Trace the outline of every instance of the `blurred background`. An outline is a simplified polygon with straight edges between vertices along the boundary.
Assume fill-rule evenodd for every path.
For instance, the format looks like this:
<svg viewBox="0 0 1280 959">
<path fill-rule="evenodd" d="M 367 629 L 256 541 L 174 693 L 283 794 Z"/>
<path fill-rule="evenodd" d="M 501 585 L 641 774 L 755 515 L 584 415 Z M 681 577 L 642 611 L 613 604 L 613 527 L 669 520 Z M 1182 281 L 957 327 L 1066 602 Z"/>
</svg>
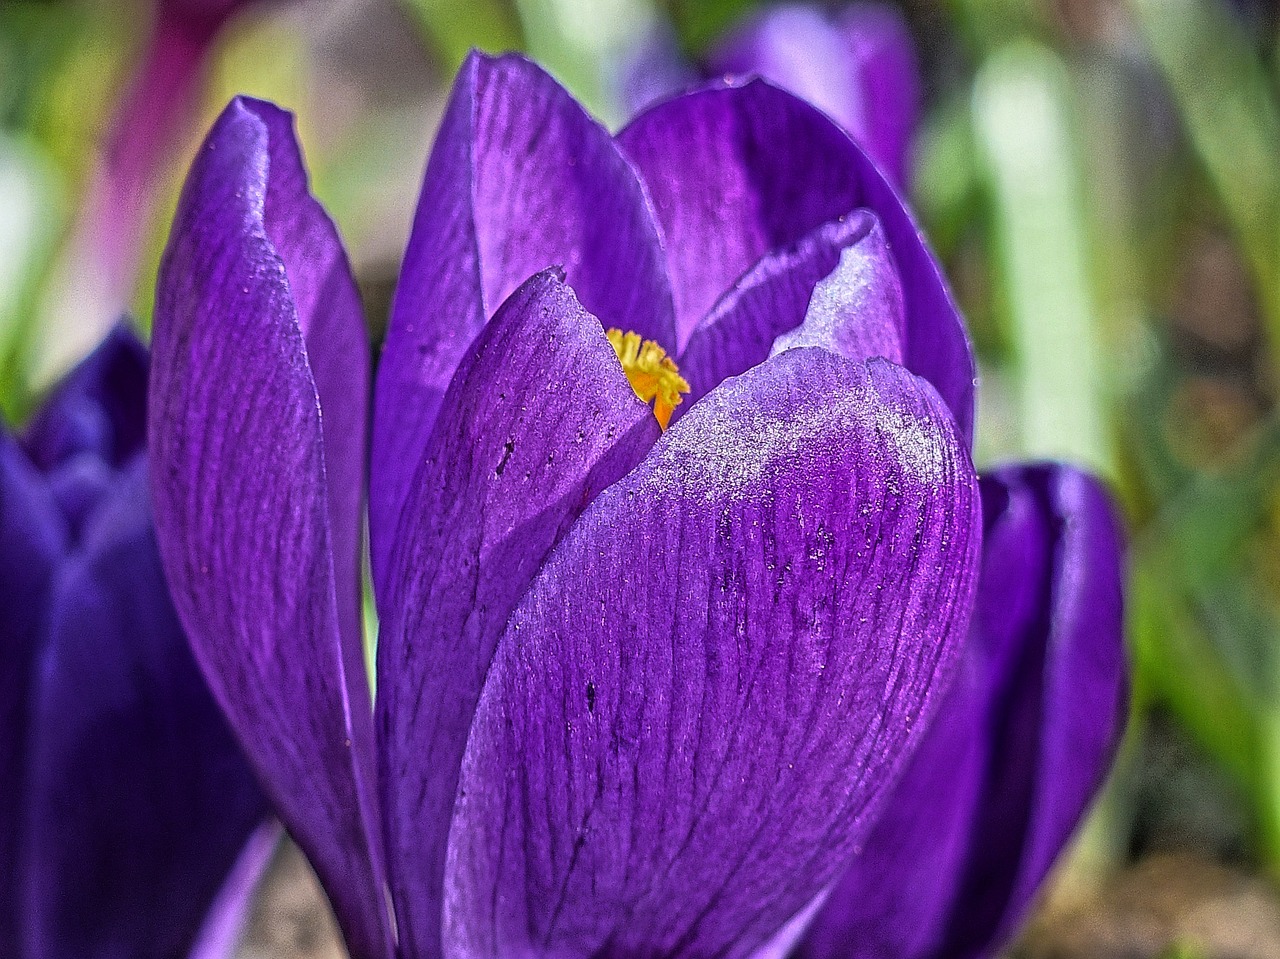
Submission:
<svg viewBox="0 0 1280 959">
<path fill-rule="evenodd" d="M 887 158 L 945 265 L 969 323 L 981 364 L 978 465 L 1028 458 L 1069 458 L 1105 475 L 1125 508 L 1131 534 L 1130 646 L 1136 685 L 1129 736 L 1111 783 L 1013 953 L 1028 956 L 1280 956 L 1280 415 L 1276 409 L 1280 324 L 1280 15 L 1272 0 L 911 0 L 874 9 L 910 39 L 909 71 L 853 106 L 820 70 L 804 91 L 857 132 L 884 99 L 907 99 L 901 153 Z M 645 102 L 735 63 L 735 42 L 779 10 L 753 0 L 163 0 L 0 0 L 0 407 L 9 423 L 22 423 L 49 384 L 90 348 L 126 306 L 142 331 L 148 329 L 155 271 L 179 184 L 201 134 L 233 93 L 253 93 L 295 110 L 318 196 L 339 223 L 358 274 L 375 345 L 380 338 L 422 171 L 453 72 L 468 48 L 528 50 L 613 128 Z M 245 957 L 340 956 L 331 924 L 299 856 L 282 851 L 254 919 Z M 821 4 L 800 13 L 836 24 L 866 13 L 864 4 Z"/>
</svg>

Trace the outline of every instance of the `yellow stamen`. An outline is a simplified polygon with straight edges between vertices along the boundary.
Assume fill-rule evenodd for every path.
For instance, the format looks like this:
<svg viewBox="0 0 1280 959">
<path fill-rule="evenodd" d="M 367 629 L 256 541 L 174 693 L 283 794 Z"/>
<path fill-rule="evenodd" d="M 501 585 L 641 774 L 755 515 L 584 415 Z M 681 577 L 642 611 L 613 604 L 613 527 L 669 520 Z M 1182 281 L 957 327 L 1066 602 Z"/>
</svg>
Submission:
<svg viewBox="0 0 1280 959">
<path fill-rule="evenodd" d="M 614 350 L 635 393 L 646 403 L 653 402 L 654 415 L 663 430 L 667 429 L 675 407 L 682 402 L 683 394 L 690 392 L 690 386 L 680 375 L 677 365 L 655 341 L 643 339 L 638 333 L 622 331 L 616 328 L 605 331 L 607 338 Z"/>
</svg>

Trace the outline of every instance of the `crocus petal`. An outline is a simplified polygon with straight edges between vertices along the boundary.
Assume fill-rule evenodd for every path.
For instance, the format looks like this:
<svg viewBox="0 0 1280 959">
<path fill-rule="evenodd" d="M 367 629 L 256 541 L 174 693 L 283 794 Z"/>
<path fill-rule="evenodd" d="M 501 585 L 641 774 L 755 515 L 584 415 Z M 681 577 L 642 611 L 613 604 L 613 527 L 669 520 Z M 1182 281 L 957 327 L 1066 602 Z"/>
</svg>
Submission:
<svg viewBox="0 0 1280 959">
<path fill-rule="evenodd" d="M 359 633 L 350 634 L 337 588 L 343 583 L 343 534 L 334 529 L 332 514 L 341 498 L 328 490 L 329 433 L 321 424 L 321 394 L 304 337 L 330 327 L 331 319 L 300 317 L 288 272 L 295 254 L 281 254 L 272 237 L 297 235 L 272 223 L 270 194 L 279 151 L 297 148 L 276 142 L 267 106 L 238 98 L 224 111 L 197 157 L 183 193 L 158 282 L 151 392 L 150 444 L 153 497 L 161 552 L 177 606 L 201 666 L 290 831 L 310 858 L 331 897 L 352 952 L 361 959 L 385 956 L 389 947 L 388 919 L 383 908 L 384 870 L 375 800 L 372 722 Z M 338 464 L 349 463 L 350 448 L 332 451 Z M 359 355 L 341 358 L 360 371 Z M 293 162 L 282 167 L 292 184 Z M 313 206 L 301 216 L 321 215 Z"/>
<path fill-rule="evenodd" d="M 141 450 L 145 440 L 148 363 L 145 347 L 123 321 L 111 331 L 99 346 L 57 386 L 25 432 L 24 445 L 35 466 L 48 473 L 68 460 L 81 454 L 88 454 L 112 467 L 122 466 Z"/>
<path fill-rule="evenodd" d="M 920 959 L 933 955 L 964 868 L 970 825 L 980 802 L 989 748 L 979 731 L 983 723 L 981 692 L 986 686 L 972 638 L 966 645 L 957 674 L 924 739 L 858 856 L 816 915 L 794 955 L 798 959 Z"/>
<path fill-rule="evenodd" d="M 494 659 L 467 748 L 451 836 L 446 921 L 446 956 L 745 955 L 767 942 L 835 880 L 925 725 L 968 625 L 981 531 L 976 480 L 950 414 L 929 386 L 883 360 L 857 365 L 824 350 L 797 348 L 721 386 L 670 429 L 642 464 L 594 501 L 544 567 L 510 621 Z"/>
<path fill-rule="evenodd" d="M 843 249 L 838 267 L 816 285 L 803 321 L 798 327 L 782 335 L 773 346 L 772 353 L 808 346 L 822 347 L 854 361 L 876 357 L 902 362 L 905 328 L 903 294 L 896 267 L 879 225 L 875 223 L 861 243 Z"/>
<path fill-rule="evenodd" d="M 1000 470 L 985 481 L 984 506 L 994 554 L 982 571 L 988 582 L 975 613 L 976 629 L 989 639 L 992 667 L 1008 677 L 988 715 L 988 729 L 996 736 L 979 819 L 974 823 L 964 884 L 958 893 L 943 950 L 947 956 L 974 956 L 997 946 L 1015 930 L 1043 879 L 1074 830 L 1109 769 L 1125 725 L 1128 685 L 1123 633 L 1123 549 L 1121 529 L 1109 497 L 1093 477 L 1069 467 L 1048 465 Z M 1027 586 L 1015 556 L 1024 545 L 1032 510 L 1038 510 L 1051 536 L 1049 578 Z M 1039 587 L 1038 602 L 1021 608 L 1009 598 Z"/>
<path fill-rule="evenodd" d="M 61 568 L 54 591 L 47 644 L 40 659 L 31 725 L 24 853 L 27 956 L 33 959 L 110 959 L 125 955 L 139 959 L 170 959 L 190 949 L 207 911 L 250 834 L 266 818 L 266 800 L 195 663 L 169 599 L 147 507 L 145 463 L 138 461 L 102 504 L 86 532 L 82 548 Z"/>
<path fill-rule="evenodd" d="M 362 515 L 367 447 L 366 436 L 370 379 L 368 342 L 361 303 L 349 262 L 334 224 L 309 191 L 305 166 L 293 131 L 293 115 L 266 102 L 246 100 L 242 104 L 265 125 L 269 167 L 263 220 L 270 243 L 282 260 L 306 349 L 306 357 L 323 413 L 324 462 L 341 631 L 345 637 L 359 637 L 362 626 L 360 573 L 363 549 Z M 363 669 L 362 646 L 356 641 L 348 645 L 349 669 Z M 366 715 L 371 710 L 366 683 L 353 684 L 352 694 L 363 697 L 362 710 Z"/>
<path fill-rule="evenodd" d="M 872 214 L 863 210 L 818 228 L 794 246 L 767 254 L 740 279 L 697 326 L 680 360 L 680 370 L 692 388 L 684 409 L 729 376 L 737 375 L 767 359 L 780 337 L 795 333 L 780 345 L 821 345 L 854 360 L 876 356 L 901 361 L 904 317 L 901 285 L 881 229 Z"/>
<path fill-rule="evenodd" d="M 619 133 L 618 142 L 639 170 L 651 194 L 661 228 L 676 304 L 677 329 L 681 345 L 719 297 L 769 250 L 790 246 L 823 224 L 864 206 L 879 217 L 900 272 L 907 313 L 906 366 L 931 382 L 952 410 L 964 436 L 971 439 L 974 395 L 974 363 L 962 321 L 937 262 L 903 202 L 867 155 L 835 124 L 811 105 L 761 80 L 724 82 L 654 106 Z"/>
<path fill-rule="evenodd" d="M 0 427 L 0 664 L 0 802 L 0 942 L 11 944 L 20 942 L 19 921 L 23 913 L 17 889 L 21 823 L 19 811 L 25 787 L 29 693 L 35 661 L 46 637 L 48 605 L 53 576 L 67 546 L 66 524 L 38 472 L 7 431 Z"/>
<path fill-rule="evenodd" d="M 1003 469 L 982 480 L 986 533 L 978 599 L 960 674 L 863 851 L 815 921 L 799 953 L 806 959 L 846 959 L 850 956 L 963 957 L 993 954 L 1016 928 L 1042 879 L 1079 821 L 1108 767 L 1123 727 L 1126 675 L 1122 638 L 1122 551 L 1118 523 L 1105 493 L 1091 477 L 1066 466 L 1033 466 Z"/>
<path fill-rule="evenodd" d="M 510 613 L 548 553 L 597 492 L 617 480 L 643 457 L 660 434 L 653 412 L 633 392 L 598 320 L 583 309 L 570 289 L 552 272 L 532 277 L 508 299 L 466 354 L 444 399 L 434 433 L 416 468 L 392 555 L 390 585 L 381 605 L 378 708 L 392 884 L 401 941 L 415 957 L 438 955 L 445 851 L 460 765 L 473 714 L 497 640 Z"/>
<path fill-rule="evenodd" d="M 674 349 L 673 308 L 658 236 L 643 187 L 607 132 L 540 68 L 515 55 L 492 58 L 474 53 L 461 69 L 430 159 L 394 303 L 376 394 L 370 519 L 375 584 L 382 588 L 392 535 L 443 394 L 460 359 L 489 316 L 528 277 L 549 267 L 562 266 L 584 306 L 608 326 L 634 331 Z"/>
</svg>

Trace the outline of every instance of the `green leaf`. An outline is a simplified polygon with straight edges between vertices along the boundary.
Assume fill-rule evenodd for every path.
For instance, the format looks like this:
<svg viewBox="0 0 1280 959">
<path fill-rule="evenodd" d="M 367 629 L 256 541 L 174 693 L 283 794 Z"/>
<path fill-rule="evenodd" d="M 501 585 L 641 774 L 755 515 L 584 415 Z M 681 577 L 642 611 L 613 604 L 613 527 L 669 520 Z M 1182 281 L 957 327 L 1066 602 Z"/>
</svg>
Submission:
<svg viewBox="0 0 1280 959">
<path fill-rule="evenodd" d="M 1217 193 L 1251 267 L 1269 327 L 1272 356 L 1280 359 L 1280 111 L 1263 66 L 1242 27 L 1223 0 L 1129 0 L 1156 60 L 1169 85 L 1190 139 Z"/>
<path fill-rule="evenodd" d="M 973 97 L 974 129 L 994 205 L 998 271 L 1007 302 L 1018 385 L 1022 452 L 1029 456 L 1069 459 L 1109 473 L 1111 460 L 1108 446 L 1100 340 L 1088 252 L 1089 244 L 1071 114 L 1071 89 L 1066 68 L 1051 50 L 1029 42 L 1018 42 L 989 57 L 978 73 Z"/>
</svg>

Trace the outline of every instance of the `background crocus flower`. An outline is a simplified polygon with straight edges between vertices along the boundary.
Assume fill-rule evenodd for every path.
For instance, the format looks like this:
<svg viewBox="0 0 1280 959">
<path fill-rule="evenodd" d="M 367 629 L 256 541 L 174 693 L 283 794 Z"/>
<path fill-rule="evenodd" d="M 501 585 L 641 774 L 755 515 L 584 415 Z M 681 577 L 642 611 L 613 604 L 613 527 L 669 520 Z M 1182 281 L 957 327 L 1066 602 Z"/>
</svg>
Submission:
<svg viewBox="0 0 1280 959">
<path fill-rule="evenodd" d="M 202 929 L 210 935 L 245 905 L 253 874 L 271 848 L 269 832 L 255 833 L 266 817 L 265 803 L 191 656 L 167 593 L 150 520 L 144 458 L 147 358 L 142 345 L 121 326 L 57 388 L 20 441 L 0 429 L 0 704 L 0 939 L 18 959 L 106 959 L 126 955 L 143 959 L 173 959 L 190 954 Z M 225 885 L 243 855 L 235 886 Z M 221 889 L 220 914 L 208 913 Z"/>
<path fill-rule="evenodd" d="M 812 4 L 794 3 L 763 7 L 744 20 L 707 51 L 703 74 L 758 75 L 814 104 L 845 128 L 899 188 L 908 191 L 911 185 L 912 143 L 922 114 L 922 86 L 920 66 L 914 41 L 900 9 L 880 3 L 858 3 L 833 11 Z M 696 70 L 684 60 L 672 36 L 658 31 L 637 52 L 624 71 L 625 100 L 640 108 L 696 82 Z"/>
<path fill-rule="evenodd" d="M 975 377 L 966 335 L 936 263 L 893 189 L 866 154 L 822 112 L 766 82 L 724 83 L 658 105 L 613 138 L 541 70 L 519 57 L 471 57 L 461 70 L 427 169 L 375 389 L 369 485 L 373 576 L 381 620 L 374 708 L 361 661 L 357 609 L 367 358 L 357 294 L 335 229 L 310 194 L 287 114 L 259 101 L 234 100 L 214 127 L 187 181 L 161 273 L 156 312 L 152 480 L 162 557 L 199 661 L 291 831 L 318 870 L 354 956 L 742 954 L 789 948 L 892 813 L 953 800 L 908 784 L 946 777 L 924 759 L 939 708 L 958 697 L 960 730 L 980 736 L 990 703 L 1037 699 L 1034 670 L 993 681 L 985 633 L 968 631 L 979 574 L 1000 560 L 981 556 L 983 513 L 998 527 L 999 499 L 981 496 L 969 458 Z M 1115 542 L 1073 553 L 1063 577 L 1108 604 L 1119 590 Z M 1054 684 L 1048 716 L 1095 728 L 1079 771 L 1105 768 L 1115 736 L 1114 713 L 1079 712 Z M 1060 579 L 1035 566 L 1024 588 L 1042 615 L 993 644 L 1043 651 L 1053 610 L 1042 584 Z M 1122 686 L 1115 622 L 1077 639 L 1102 685 Z M 949 766 L 1005 796 L 992 766 Z M 1041 561 L 1058 549 L 1050 534 L 1017 542 Z M 879 878 L 896 889 L 915 866 L 905 860 Z M 953 682 L 958 665 L 979 670 L 973 692 Z M 1038 742 L 1048 729 L 1033 712 L 1026 733 Z"/>
<path fill-rule="evenodd" d="M 884 4 L 866 3 L 849 6 L 834 14 L 812 5 L 794 4 L 767 7 L 738 27 L 713 50 L 708 60 L 713 70 L 760 75 L 821 108 L 848 130 L 899 187 L 910 188 L 911 148 L 922 110 L 922 83 L 914 40 L 900 10 Z"/>
</svg>

